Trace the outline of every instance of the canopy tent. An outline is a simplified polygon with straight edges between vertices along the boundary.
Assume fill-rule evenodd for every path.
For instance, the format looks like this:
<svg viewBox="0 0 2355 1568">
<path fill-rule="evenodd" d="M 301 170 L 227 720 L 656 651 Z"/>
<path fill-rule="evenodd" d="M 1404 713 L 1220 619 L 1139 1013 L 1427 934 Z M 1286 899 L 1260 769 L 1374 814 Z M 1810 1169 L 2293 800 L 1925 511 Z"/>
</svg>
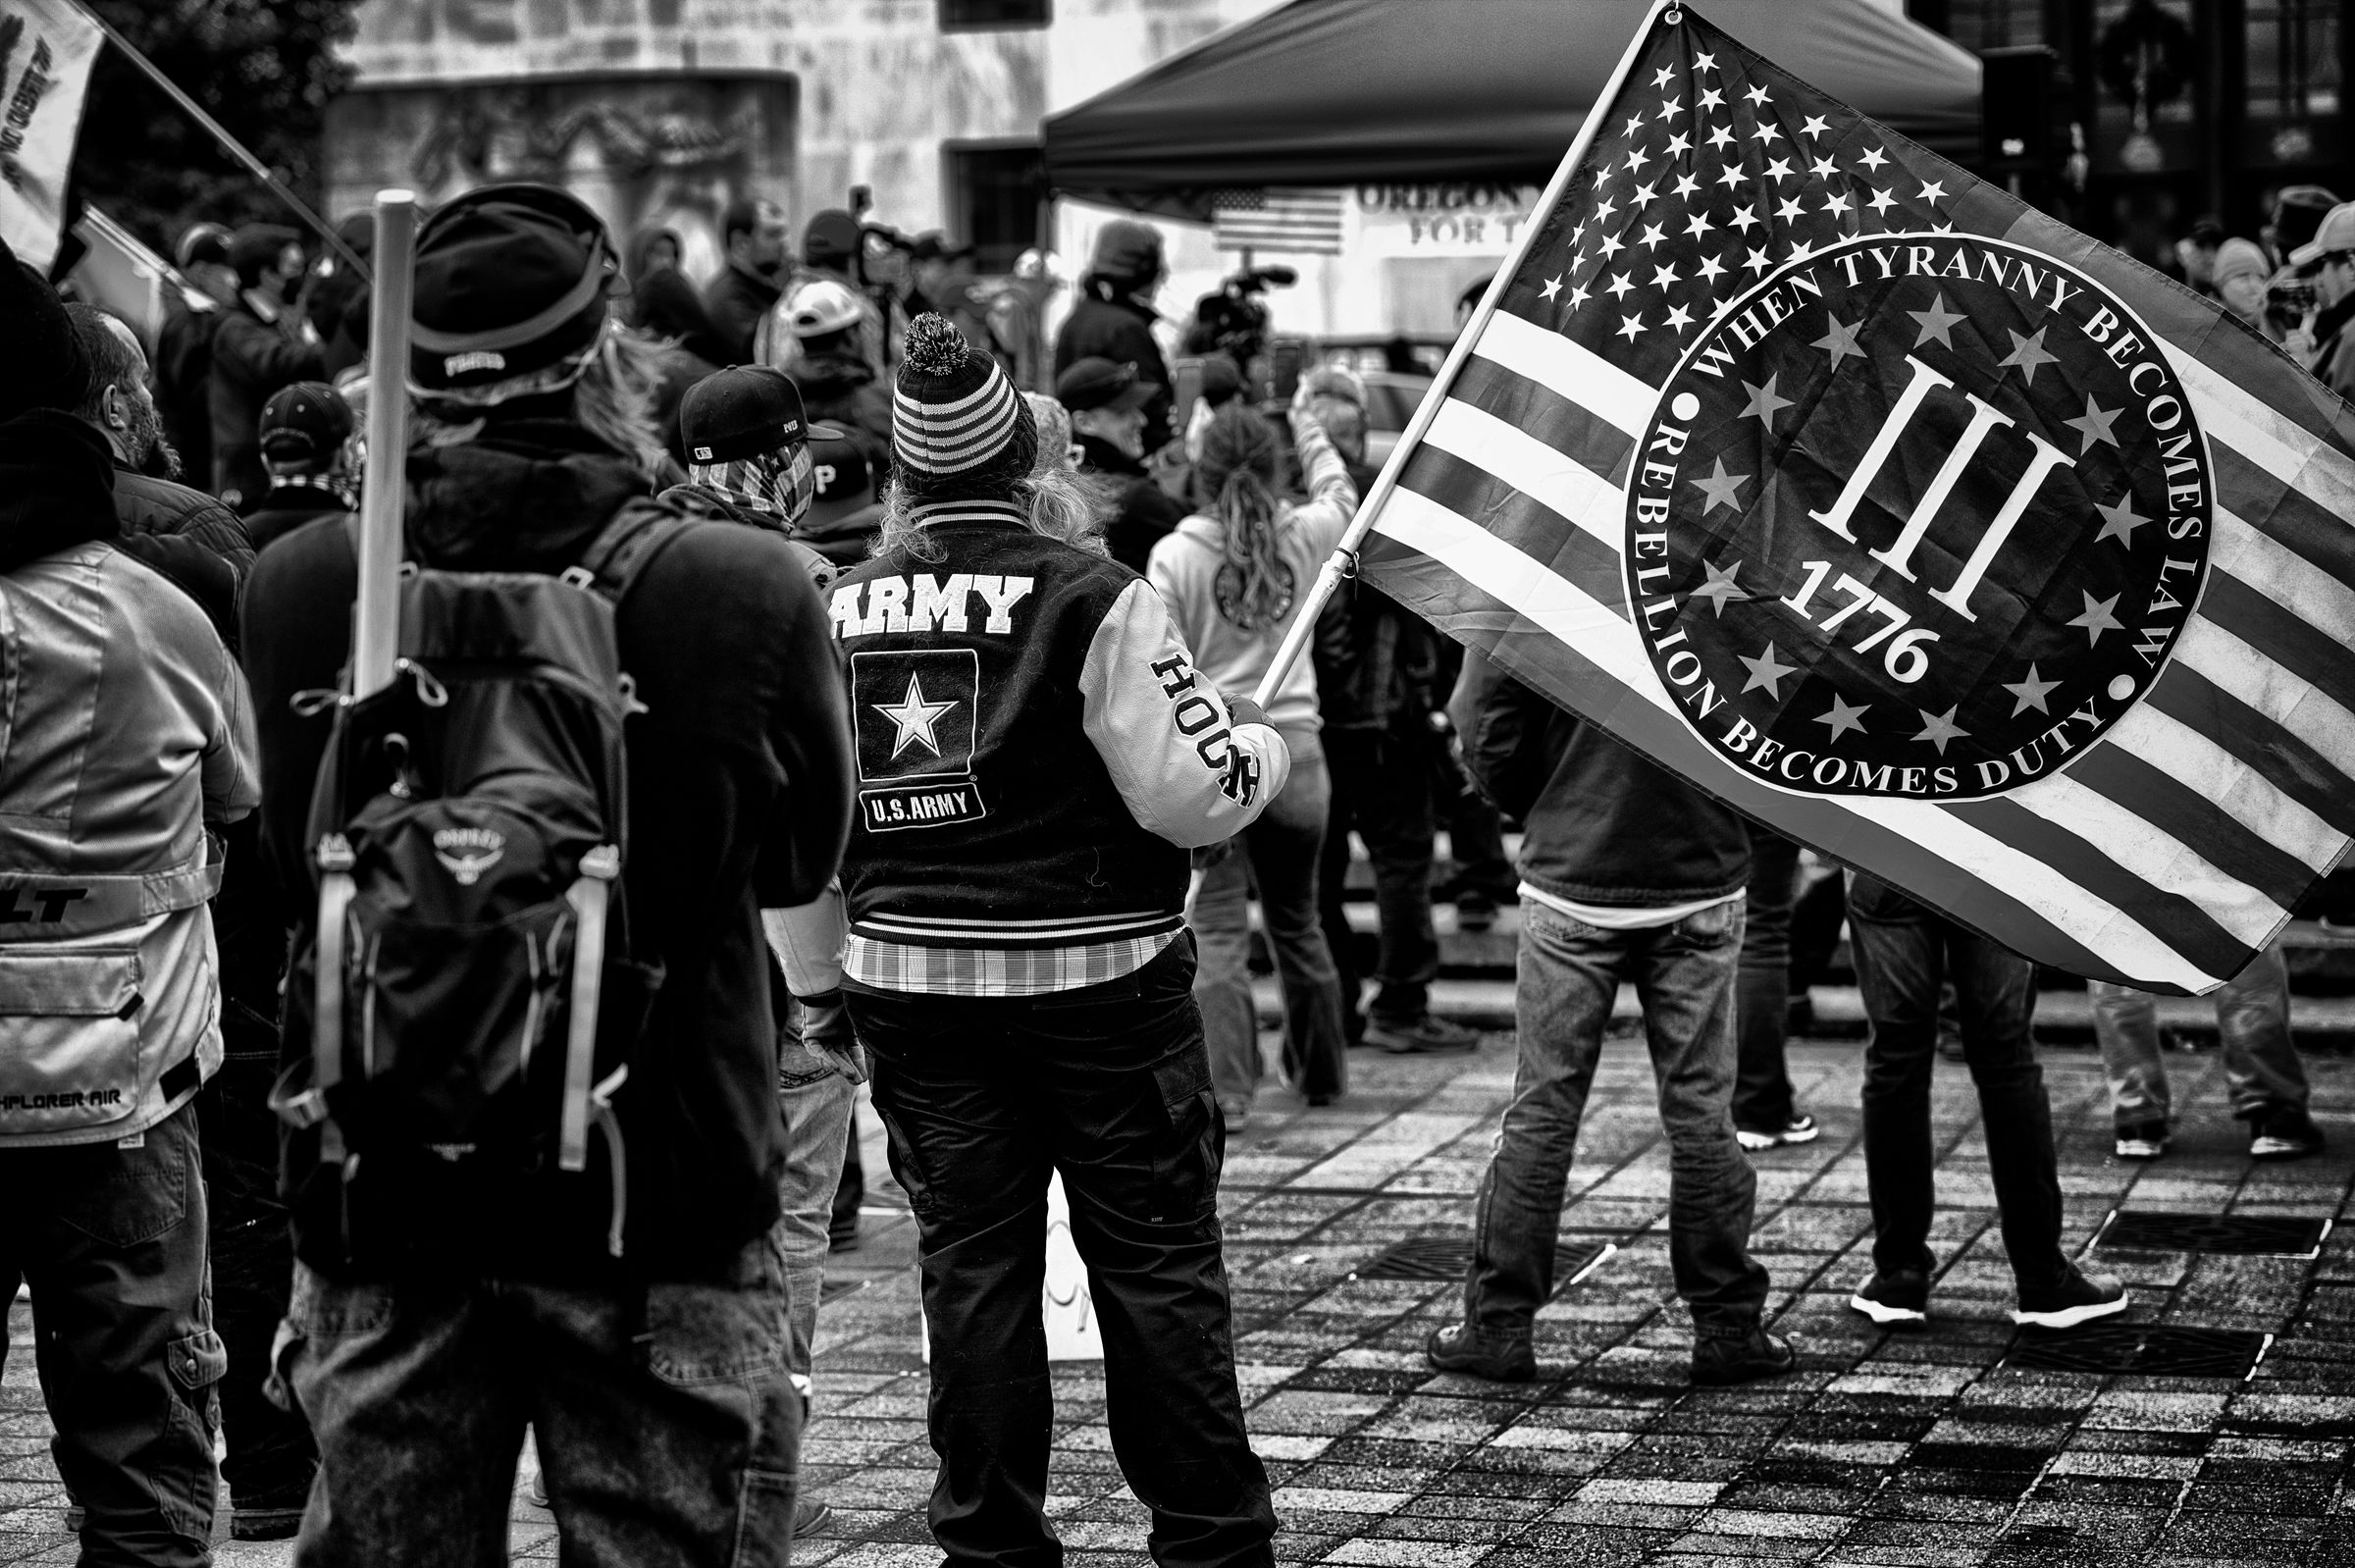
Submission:
<svg viewBox="0 0 2355 1568">
<path fill-rule="evenodd" d="M 1524 181 L 1541 183 L 1558 162 L 1648 8 L 1647 0 L 1297 0 L 1218 33 L 1112 89 L 1046 120 L 1042 133 L 1049 183 L 1063 195 L 1179 218 L 1208 219 L 1215 190 L 1239 186 Z M 1975 57 L 1879 0 L 1701 0 L 1708 19 L 1809 83 L 1949 157 L 1976 150 L 1981 70 Z"/>
</svg>

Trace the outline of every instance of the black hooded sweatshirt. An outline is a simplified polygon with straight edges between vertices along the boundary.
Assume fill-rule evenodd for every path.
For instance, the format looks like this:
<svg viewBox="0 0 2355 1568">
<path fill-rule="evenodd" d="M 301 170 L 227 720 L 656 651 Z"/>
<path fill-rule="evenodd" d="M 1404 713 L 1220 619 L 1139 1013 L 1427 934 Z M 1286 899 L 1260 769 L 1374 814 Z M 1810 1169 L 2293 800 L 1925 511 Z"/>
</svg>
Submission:
<svg viewBox="0 0 2355 1568">
<path fill-rule="evenodd" d="M 806 570 L 780 536 L 732 524 L 696 523 L 655 556 L 616 612 L 620 656 L 649 711 L 628 721 L 631 918 L 654 934 L 666 975 L 624 1094 L 616 1099 L 629 1148 L 629 1213 L 622 1269 L 635 1279 L 717 1279 L 775 1221 L 784 1133 L 774 1094 L 775 1043 L 759 909 L 810 902 L 835 873 L 849 826 L 851 775 L 847 714 L 824 609 Z M 568 422 L 506 418 L 469 444 L 410 453 L 407 554 L 447 569 L 555 572 L 572 563 L 617 510 L 649 488 L 634 468 Z M 291 894 L 288 921 L 308 930 L 316 901 L 305 818 L 330 721 L 296 716 L 288 701 L 299 690 L 335 687 L 346 656 L 356 567 L 349 526 L 333 517 L 285 536 L 260 558 L 246 595 L 246 658 L 262 739 L 265 846 Z M 469 1233 L 439 1237 L 436 1267 L 528 1279 L 606 1278 L 601 1247 L 568 1246 L 538 1231 L 527 1216 L 490 1211 Z M 316 1269 L 346 1277 L 332 1171 L 318 1165 L 315 1134 L 289 1133 L 284 1166 L 299 1254 Z M 285 1061 L 308 1055 L 306 1031 L 288 1028 Z"/>
</svg>

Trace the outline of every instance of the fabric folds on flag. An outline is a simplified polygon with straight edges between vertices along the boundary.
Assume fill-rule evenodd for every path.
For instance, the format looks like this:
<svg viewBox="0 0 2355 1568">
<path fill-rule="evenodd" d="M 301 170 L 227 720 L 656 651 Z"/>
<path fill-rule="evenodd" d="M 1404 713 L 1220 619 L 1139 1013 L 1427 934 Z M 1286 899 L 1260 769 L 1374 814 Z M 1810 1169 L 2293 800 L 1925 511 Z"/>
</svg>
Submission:
<svg viewBox="0 0 2355 1568">
<path fill-rule="evenodd" d="M 2265 949 L 2355 836 L 2355 412 L 2220 308 L 1808 88 L 1685 7 L 1655 21 L 1590 145 L 1374 520 L 1360 556 L 1369 580 L 1566 706 L 1764 823 L 1889 882 L 2043 964 L 2174 993 L 2209 991 Z"/>
<path fill-rule="evenodd" d="M 0 0 L 0 233 L 25 263 L 46 272 L 59 249 L 68 178 L 90 70 L 103 40 L 96 24 L 68 0 Z"/>
<path fill-rule="evenodd" d="M 1213 244 L 1220 249 L 1260 249 L 1287 253 L 1338 254 L 1342 239 L 1341 192 L 1331 189 L 1266 187 L 1220 191 L 1213 203 Z"/>
</svg>

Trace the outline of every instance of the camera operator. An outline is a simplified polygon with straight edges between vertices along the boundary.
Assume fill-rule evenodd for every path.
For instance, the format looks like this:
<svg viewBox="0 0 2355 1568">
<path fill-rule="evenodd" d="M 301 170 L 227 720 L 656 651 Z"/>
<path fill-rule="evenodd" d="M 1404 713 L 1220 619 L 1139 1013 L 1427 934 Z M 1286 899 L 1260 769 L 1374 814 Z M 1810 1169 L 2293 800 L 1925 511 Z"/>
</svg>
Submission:
<svg viewBox="0 0 2355 1568">
<path fill-rule="evenodd" d="M 1053 361 L 1058 381 L 1080 360 L 1092 357 L 1135 366 L 1140 381 L 1153 388 L 1143 406 L 1142 450 L 1157 454 L 1171 440 L 1172 372 L 1150 328 L 1158 316 L 1152 298 L 1168 276 L 1161 233 L 1152 225 L 1120 218 L 1106 223 L 1098 233 L 1088 271 L 1081 278 L 1081 295 L 1058 334 Z"/>
</svg>

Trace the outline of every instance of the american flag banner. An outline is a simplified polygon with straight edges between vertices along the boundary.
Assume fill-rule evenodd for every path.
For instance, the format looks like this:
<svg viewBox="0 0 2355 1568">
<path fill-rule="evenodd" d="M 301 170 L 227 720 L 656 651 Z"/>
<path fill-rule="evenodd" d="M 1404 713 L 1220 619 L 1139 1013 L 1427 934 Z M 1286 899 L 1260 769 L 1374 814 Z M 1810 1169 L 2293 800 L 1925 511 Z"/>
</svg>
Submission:
<svg viewBox="0 0 2355 1568">
<path fill-rule="evenodd" d="M 1342 247 L 1342 194 L 1334 189 L 1264 187 L 1222 191 L 1213 198 L 1213 240 L 1216 248 L 1230 250 L 1262 249 L 1285 253 L 1338 254 Z"/>
<path fill-rule="evenodd" d="M 1385 591 L 1572 710 L 1758 820 L 1893 884 L 2042 964 L 2173 993 L 2211 990 L 2266 948 L 2355 834 L 2355 415 L 2257 334 L 2203 299 L 1807 87 L 1681 5 L 1656 8 L 1514 266 L 1428 403 L 1429 422 L 1371 496 L 1361 569 Z"/>
</svg>

